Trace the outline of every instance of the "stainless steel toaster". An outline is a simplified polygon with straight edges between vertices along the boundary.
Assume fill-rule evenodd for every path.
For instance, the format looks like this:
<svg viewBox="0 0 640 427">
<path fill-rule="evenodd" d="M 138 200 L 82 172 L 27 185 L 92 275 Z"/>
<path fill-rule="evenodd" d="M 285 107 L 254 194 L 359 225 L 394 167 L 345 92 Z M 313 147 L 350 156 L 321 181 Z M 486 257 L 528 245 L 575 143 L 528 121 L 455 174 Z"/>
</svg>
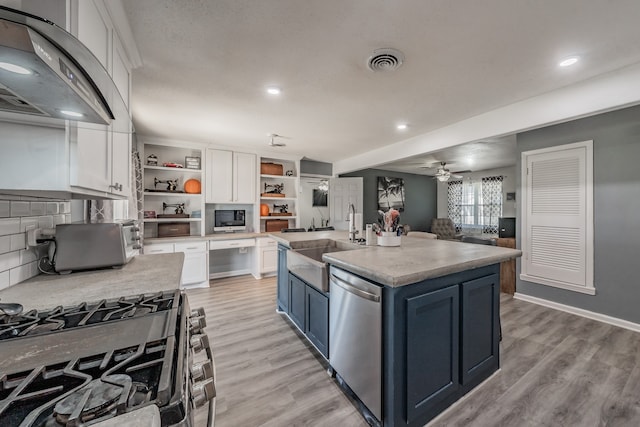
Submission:
<svg viewBox="0 0 640 427">
<path fill-rule="evenodd" d="M 56 226 L 55 241 L 56 247 L 53 259 L 55 270 L 60 273 L 68 273 L 72 271 L 122 266 L 138 253 L 140 236 L 139 229 L 134 221 L 113 223 L 85 223 L 63 224 Z"/>
</svg>

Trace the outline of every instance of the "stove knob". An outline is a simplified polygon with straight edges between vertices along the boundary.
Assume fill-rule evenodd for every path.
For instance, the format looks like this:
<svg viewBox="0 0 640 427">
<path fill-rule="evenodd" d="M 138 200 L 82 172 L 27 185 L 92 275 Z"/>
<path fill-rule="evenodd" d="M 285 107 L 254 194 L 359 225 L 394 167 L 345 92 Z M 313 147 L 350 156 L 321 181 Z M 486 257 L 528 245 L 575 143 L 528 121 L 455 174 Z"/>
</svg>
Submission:
<svg viewBox="0 0 640 427">
<path fill-rule="evenodd" d="M 192 385 L 191 390 L 191 398 L 193 405 L 197 408 L 202 406 L 215 397 L 216 397 L 216 392 L 215 385 L 212 378 Z"/>
<path fill-rule="evenodd" d="M 200 381 L 208 379 L 213 377 L 213 366 L 210 360 L 206 360 L 206 361 L 195 363 L 191 366 L 190 370 L 193 382 Z"/>
<path fill-rule="evenodd" d="M 190 317 L 189 320 L 190 330 L 192 334 L 195 334 L 203 332 L 202 331 L 206 326 L 206 321 L 204 316 L 198 316 L 196 317 Z"/>
<path fill-rule="evenodd" d="M 196 352 L 200 352 L 203 349 L 209 348 L 209 343 L 208 336 L 205 334 L 197 334 L 190 337 L 190 345 L 192 349 Z"/>
<path fill-rule="evenodd" d="M 199 307 L 199 308 L 191 310 L 191 312 L 190 316 L 193 317 L 201 316 L 204 317 L 205 315 L 205 311 L 203 307 Z"/>
</svg>

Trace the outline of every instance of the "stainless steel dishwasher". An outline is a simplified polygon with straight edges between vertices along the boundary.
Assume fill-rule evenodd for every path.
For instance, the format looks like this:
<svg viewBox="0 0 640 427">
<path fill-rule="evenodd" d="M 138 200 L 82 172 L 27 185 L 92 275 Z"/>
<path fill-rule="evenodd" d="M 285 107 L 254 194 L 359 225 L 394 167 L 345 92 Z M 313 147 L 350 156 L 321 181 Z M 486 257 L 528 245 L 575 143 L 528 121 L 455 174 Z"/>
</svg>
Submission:
<svg viewBox="0 0 640 427">
<path fill-rule="evenodd" d="M 382 420 L 382 287 L 331 265 L 329 279 L 330 283 L 329 362 L 336 373 L 359 398 L 378 421 Z"/>
</svg>

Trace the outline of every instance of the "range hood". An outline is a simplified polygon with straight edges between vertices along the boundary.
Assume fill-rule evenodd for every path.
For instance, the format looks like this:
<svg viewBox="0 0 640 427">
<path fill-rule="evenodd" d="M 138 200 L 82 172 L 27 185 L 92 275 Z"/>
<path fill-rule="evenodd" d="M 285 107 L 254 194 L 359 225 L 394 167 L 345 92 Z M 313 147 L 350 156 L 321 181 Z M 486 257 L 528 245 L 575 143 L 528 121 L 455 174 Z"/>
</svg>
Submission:
<svg viewBox="0 0 640 427">
<path fill-rule="evenodd" d="M 131 121 L 123 100 L 111 78 L 97 58 L 76 38 L 50 21 L 16 10 L 0 6 L 0 112 L 5 120 L 25 114 L 42 118 L 55 123 L 67 120 L 83 123 L 110 125 L 115 132 L 131 132 Z"/>
</svg>

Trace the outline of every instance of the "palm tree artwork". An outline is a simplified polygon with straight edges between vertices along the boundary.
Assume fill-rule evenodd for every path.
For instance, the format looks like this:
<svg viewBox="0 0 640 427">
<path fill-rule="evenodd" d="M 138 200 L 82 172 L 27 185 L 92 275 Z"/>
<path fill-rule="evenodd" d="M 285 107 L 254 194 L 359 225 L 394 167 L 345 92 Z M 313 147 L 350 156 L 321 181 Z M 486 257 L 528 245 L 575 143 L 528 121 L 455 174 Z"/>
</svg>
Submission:
<svg viewBox="0 0 640 427">
<path fill-rule="evenodd" d="M 404 181 L 402 178 L 386 177 L 378 177 L 378 210 L 386 211 L 392 208 L 401 212 L 404 211 L 405 204 L 404 185 Z"/>
</svg>

